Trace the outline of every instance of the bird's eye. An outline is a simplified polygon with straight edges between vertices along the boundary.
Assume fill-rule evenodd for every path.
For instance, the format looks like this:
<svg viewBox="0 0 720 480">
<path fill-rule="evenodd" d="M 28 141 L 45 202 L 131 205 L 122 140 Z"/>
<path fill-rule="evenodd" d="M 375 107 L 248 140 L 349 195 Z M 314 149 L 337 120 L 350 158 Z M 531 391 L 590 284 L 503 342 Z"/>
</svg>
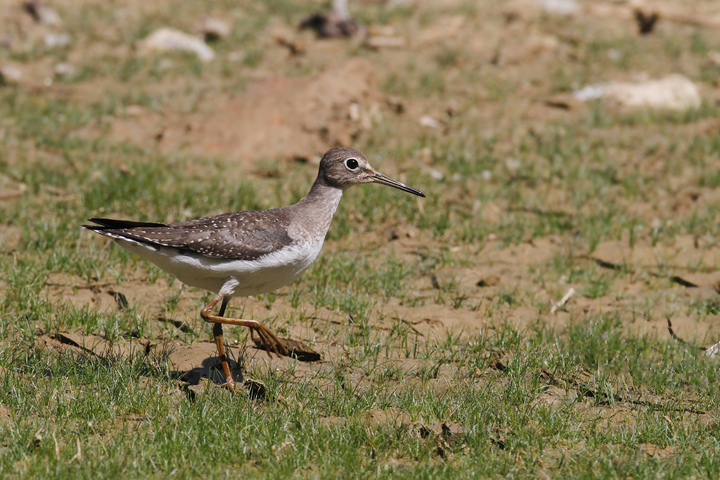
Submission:
<svg viewBox="0 0 720 480">
<path fill-rule="evenodd" d="M 359 165 L 357 159 L 353 158 L 349 158 L 344 161 L 345 165 L 349 170 L 353 171 L 357 169 Z"/>
</svg>

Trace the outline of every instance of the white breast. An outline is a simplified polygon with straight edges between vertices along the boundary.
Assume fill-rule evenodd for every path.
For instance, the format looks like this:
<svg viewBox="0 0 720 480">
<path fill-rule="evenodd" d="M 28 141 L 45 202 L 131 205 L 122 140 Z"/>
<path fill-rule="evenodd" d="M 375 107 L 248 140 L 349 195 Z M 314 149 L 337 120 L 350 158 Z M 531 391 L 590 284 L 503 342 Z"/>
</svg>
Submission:
<svg viewBox="0 0 720 480">
<path fill-rule="evenodd" d="M 286 247 L 255 260 L 228 260 L 208 257 L 189 251 L 180 251 L 170 248 L 153 246 L 124 239 L 115 239 L 122 247 L 150 261 L 166 272 L 175 276 L 185 284 L 233 297 L 253 295 L 270 292 L 290 283 L 302 275 L 317 257 L 323 245 L 323 238 L 318 242 L 305 242 Z"/>
</svg>

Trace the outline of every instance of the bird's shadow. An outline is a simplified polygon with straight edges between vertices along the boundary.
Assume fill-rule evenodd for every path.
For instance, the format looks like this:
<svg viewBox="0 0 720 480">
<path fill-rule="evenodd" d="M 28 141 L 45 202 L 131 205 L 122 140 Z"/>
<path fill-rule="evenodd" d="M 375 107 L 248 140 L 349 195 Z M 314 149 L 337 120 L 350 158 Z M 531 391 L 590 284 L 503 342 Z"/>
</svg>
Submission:
<svg viewBox="0 0 720 480">
<path fill-rule="evenodd" d="M 202 361 L 201 366 L 188 370 L 181 370 L 171 371 L 170 374 L 178 380 L 186 383 L 191 386 L 199 384 L 202 379 L 207 379 L 218 385 L 226 384 L 226 380 L 219 357 L 208 357 Z M 242 373 L 242 367 L 236 360 L 228 359 L 232 379 L 237 383 L 241 383 L 245 381 Z"/>
</svg>

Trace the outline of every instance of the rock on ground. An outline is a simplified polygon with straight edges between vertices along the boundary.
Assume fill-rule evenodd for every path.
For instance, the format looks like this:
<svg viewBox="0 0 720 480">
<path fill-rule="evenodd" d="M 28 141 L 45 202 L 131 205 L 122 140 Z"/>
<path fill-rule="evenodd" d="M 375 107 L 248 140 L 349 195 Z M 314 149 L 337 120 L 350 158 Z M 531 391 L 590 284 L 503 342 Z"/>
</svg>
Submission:
<svg viewBox="0 0 720 480">
<path fill-rule="evenodd" d="M 692 81 L 681 75 L 670 75 L 662 79 L 633 82 L 612 82 L 590 85 L 575 93 L 575 98 L 584 101 L 602 98 L 626 107 L 647 107 L 660 109 L 681 110 L 700 107 L 701 99 L 698 88 Z"/>
<path fill-rule="evenodd" d="M 176 51 L 185 51 L 195 53 L 201 61 L 205 62 L 213 60 L 215 56 L 214 51 L 206 45 L 204 41 L 196 37 L 174 29 L 168 28 L 159 28 L 139 43 L 139 51 L 146 53 Z"/>
</svg>

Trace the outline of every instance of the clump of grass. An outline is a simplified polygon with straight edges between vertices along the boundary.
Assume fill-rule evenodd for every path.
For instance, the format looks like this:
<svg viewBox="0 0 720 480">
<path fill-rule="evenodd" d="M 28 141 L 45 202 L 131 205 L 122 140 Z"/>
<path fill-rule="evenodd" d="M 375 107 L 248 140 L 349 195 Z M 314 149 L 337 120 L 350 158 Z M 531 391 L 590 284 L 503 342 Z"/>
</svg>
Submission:
<svg viewBox="0 0 720 480">
<path fill-rule="evenodd" d="M 631 264 L 603 270 L 589 258 L 603 241 L 663 247 L 688 234 L 711 257 L 720 208 L 711 191 L 719 185 L 720 140 L 705 123 L 719 115 L 712 101 L 685 112 L 618 111 L 599 102 L 568 111 L 552 110 L 538 98 L 642 71 L 658 77 L 669 70 L 696 71 L 694 80 L 711 84 L 718 73 L 705 57 L 718 46 L 710 32 L 681 33 L 668 23 L 660 35 L 630 36 L 543 14 L 531 27 L 558 40 L 557 50 L 512 64 L 495 65 L 473 45 L 470 31 L 498 15 L 480 5 L 356 5 L 352 13 L 365 25 L 386 24 L 411 41 L 403 51 L 373 50 L 340 40 L 308 42 L 303 56 L 287 58 L 270 34 L 317 10 L 317 2 L 276 0 L 268 4 L 222 1 L 122 12 L 112 5 L 71 9 L 56 5 L 74 43 L 64 50 L 14 44 L 4 55 L 12 62 L 52 65 L 77 57 L 84 45 L 97 45 L 99 51 L 78 62 L 76 75 L 46 89 L 6 85 L 0 91 L 0 181 L 24 186 L 24 195 L 0 199 L 0 471 L 8 478 L 241 476 L 245 477 L 450 478 L 554 476 L 572 478 L 719 477 L 718 429 L 711 417 L 719 405 L 717 363 L 668 338 L 636 334 L 630 325 L 657 322 L 658 312 L 681 312 L 704 323 L 719 313 L 716 303 L 677 295 L 667 278 L 675 267 L 705 273 L 715 268 L 703 258 L 679 266 L 663 262 L 657 277 Z M 251 175 L 237 180 L 224 159 L 160 152 L 105 137 L 115 117 L 132 104 L 154 111 L 196 112 L 207 94 L 238 94 L 261 76 L 303 76 L 331 67 L 343 55 L 369 58 L 377 70 L 381 93 L 393 96 L 391 109 L 380 103 L 377 117 L 351 145 L 371 154 L 373 165 L 426 192 L 424 201 L 377 185 L 347 191 L 328 236 L 328 249 L 298 283 L 258 298 L 265 310 L 295 309 L 264 321 L 283 334 L 299 326 L 328 355 L 320 366 L 249 367 L 243 374 L 261 379 L 268 388 L 265 402 L 209 386 L 201 395 L 181 390 L 167 361 L 143 354 L 94 356 L 67 348 L 40 348 L 37 337 L 67 332 L 98 335 L 115 342 L 206 339 L 209 326 L 179 334 L 174 327 L 159 327 L 136 299 L 106 311 L 66 299 L 107 283 L 119 286 L 141 282 L 163 292 L 153 308 L 185 321 L 198 313 L 181 305 L 181 295 L 209 299 L 193 289 L 182 290 L 154 266 L 79 230 L 86 217 L 111 215 L 151 221 L 180 221 L 228 211 L 274 207 L 295 202 L 305 194 L 317 169 L 274 158 L 265 159 L 265 176 Z M 234 26 L 230 36 L 213 45 L 218 61 L 202 65 L 193 55 L 137 56 L 131 47 L 168 19 L 187 32 L 204 13 L 222 17 Z M 426 278 L 442 268 L 485 269 L 486 262 L 509 270 L 497 288 L 447 281 L 432 290 Z M 471 331 L 429 329 L 423 307 L 446 309 L 473 325 Z M 458 21 L 458 37 L 427 46 L 422 39 L 447 20 Z M 527 242 L 527 258 L 497 258 L 483 249 L 500 242 L 498 249 Z M 562 311 L 550 316 L 547 298 L 560 298 L 571 284 L 580 291 Z M 391 240 L 387 226 L 411 224 L 419 236 Z M 446 127 L 438 130 L 418 127 L 415 115 L 431 114 Z M 81 100 L 85 85 L 109 85 L 101 99 Z M 253 299 L 234 304 L 233 316 L 252 316 Z M 573 301 L 610 308 L 611 313 L 587 313 Z M 536 308 L 530 320 L 518 323 L 515 313 Z M 385 412 L 389 419 L 369 421 L 369 413 Z M 5 240 L 4 230 L 17 232 L 18 241 Z M 55 275 L 70 281 L 67 287 L 55 286 Z M 648 444 L 666 450 L 652 458 Z M 239 329 L 228 332 L 228 339 L 246 335 Z M 507 14 L 508 23 L 529 21 Z"/>
</svg>

